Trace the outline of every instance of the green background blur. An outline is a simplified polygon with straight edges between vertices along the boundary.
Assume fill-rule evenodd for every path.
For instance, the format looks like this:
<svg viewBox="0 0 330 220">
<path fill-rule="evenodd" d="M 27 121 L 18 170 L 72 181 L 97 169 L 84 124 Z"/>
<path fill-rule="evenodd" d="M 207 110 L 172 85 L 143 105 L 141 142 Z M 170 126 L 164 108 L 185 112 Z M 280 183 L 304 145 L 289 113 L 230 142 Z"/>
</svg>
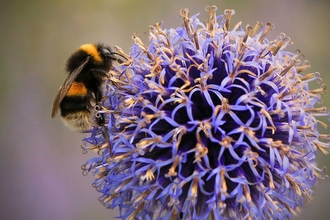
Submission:
<svg viewBox="0 0 330 220">
<path fill-rule="evenodd" d="M 96 156 L 91 153 L 84 155 L 80 148 L 82 135 L 71 132 L 64 128 L 59 117 L 51 119 L 50 114 L 54 97 L 65 78 L 64 68 L 65 62 L 71 53 L 84 43 L 103 42 L 112 46 L 117 45 L 121 47 L 127 52 L 132 44 L 131 36 L 136 31 L 147 45 L 148 25 L 163 21 L 165 29 L 182 25 L 179 13 L 180 8 L 189 8 L 192 15 L 201 11 L 200 20 L 205 21 L 208 14 L 204 11 L 205 5 L 217 5 L 218 9 L 217 14 L 222 14 L 224 9 L 231 8 L 237 10 L 230 27 L 242 20 L 244 26 L 259 21 L 265 23 L 269 21 L 275 24 L 275 29 L 266 37 L 271 40 L 283 32 L 295 42 L 288 50 L 294 51 L 299 48 L 313 66 L 304 73 L 319 71 L 324 81 L 329 83 L 330 46 L 329 42 L 330 30 L 330 5 L 328 0 L 320 1 L 299 0 L 291 1 L 279 0 L 275 1 L 263 0 L 237 1 L 233 0 L 213 1 L 179 1 L 175 0 L 161 1 L 96 0 L 92 1 L 64 0 L 51 1 L 37 0 L 6 1 L 2 0 L 0 4 L 0 107 L 1 144 L 0 153 L 0 219 L 10 220 L 25 219 L 69 220 L 74 219 L 84 220 L 93 219 L 113 219 L 117 212 L 105 209 L 97 200 L 99 194 L 90 186 L 94 178 L 90 175 L 83 177 L 80 167 L 88 158 Z M 306 205 L 297 219 L 330 219 L 330 180 L 319 182 L 315 188 L 314 203 Z M 330 167 L 330 157 L 318 154 L 319 167 L 325 166 Z M 324 103 L 330 107 L 330 94 L 324 97 Z"/>
</svg>

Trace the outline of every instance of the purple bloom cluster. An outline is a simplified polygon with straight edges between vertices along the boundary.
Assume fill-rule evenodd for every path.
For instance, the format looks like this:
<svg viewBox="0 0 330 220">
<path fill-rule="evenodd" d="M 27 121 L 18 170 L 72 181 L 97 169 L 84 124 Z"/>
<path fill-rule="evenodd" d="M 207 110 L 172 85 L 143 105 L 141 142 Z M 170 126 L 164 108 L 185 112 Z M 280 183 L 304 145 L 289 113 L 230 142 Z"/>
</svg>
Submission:
<svg viewBox="0 0 330 220">
<path fill-rule="evenodd" d="M 175 29 L 163 29 L 161 24 L 150 26 L 149 45 L 145 45 L 137 36 L 133 36 L 134 44 L 129 55 L 117 48 L 118 52 L 127 57 L 127 61 L 115 66 L 107 85 L 107 98 L 100 113 L 107 114 L 112 154 L 101 133 L 102 128 L 95 127 L 90 136 L 83 140 L 87 143 L 84 150 L 98 150 L 99 156 L 88 161 L 82 168 L 87 172 L 92 170 L 96 177 L 93 185 L 101 194 L 100 200 L 108 208 L 119 207 L 121 219 L 283 219 L 293 217 L 306 200 L 311 199 L 312 188 L 319 178 L 324 178 L 323 170 L 316 167 L 315 158 L 317 150 L 327 153 L 330 144 L 321 141 L 329 140 L 329 136 L 318 132 L 317 124 L 327 126 L 317 118 L 330 115 L 325 107 L 315 107 L 325 92 L 325 87 L 318 73 L 300 73 L 310 67 L 298 50 L 294 53 L 284 50 L 292 41 L 283 34 L 271 41 L 265 37 L 274 26 L 268 22 L 264 27 L 261 23 L 243 28 L 240 23 L 230 29 L 230 21 L 234 10 L 225 10 L 224 15 L 216 16 L 216 6 L 207 7 L 209 17 L 206 23 L 199 21 L 198 15 L 190 16 L 188 9 L 180 10 L 184 25 Z M 308 84 L 315 80 L 321 88 L 310 89 Z"/>
</svg>

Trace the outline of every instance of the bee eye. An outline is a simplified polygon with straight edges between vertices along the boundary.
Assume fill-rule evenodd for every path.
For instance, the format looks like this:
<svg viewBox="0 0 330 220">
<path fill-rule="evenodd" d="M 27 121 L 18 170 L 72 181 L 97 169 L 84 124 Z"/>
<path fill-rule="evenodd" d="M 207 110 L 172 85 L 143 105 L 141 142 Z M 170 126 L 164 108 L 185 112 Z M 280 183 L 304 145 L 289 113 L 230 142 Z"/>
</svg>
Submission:
<svg viewBox="0 0 330 220">
<path fill-rule="evenodd" d="M 102 49 L 102 53 L 106 56 L 110 56 L 111 54 L 111 52 L 110 51 L 106 49 Z"/>
<path fill-rule="evenodd" d="M 116 60 L 116 58 L 113 54 L 113 52 L 112 54 L 109 50 L 105 49 L 102 49 L 102 53 L 104 56 L 104 57 L 112 59 L 112 60 Z"/>
</svg>

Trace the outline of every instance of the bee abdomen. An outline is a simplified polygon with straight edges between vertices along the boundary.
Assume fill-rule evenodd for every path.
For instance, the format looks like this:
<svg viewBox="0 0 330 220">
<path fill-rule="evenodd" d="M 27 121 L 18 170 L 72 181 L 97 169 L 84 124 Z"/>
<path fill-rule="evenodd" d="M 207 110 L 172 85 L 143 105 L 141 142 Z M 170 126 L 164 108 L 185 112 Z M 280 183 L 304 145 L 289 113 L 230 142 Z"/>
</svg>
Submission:
<svg viewBox="0 0 330 220">
<path fill-rule="evenodd" d="M 77 111 L 77 112 L 69 114 L 67 114 L 64 116 L 62 116 L 62 118 L 66 126 L 74 130 L 79 132 L 83 132 L 89 129 L 90 129 L 92 123 L 91 118 L 91 113 L 88 111 Z"/>
<path fill-rule="evenodd" d="M 66 95 L 66 97 L 84 96 L 88 95 L 87 94 L 87 89 L 84 83 L 80 82 L 73 82 L 71 86 Z"/>
<path fill-rule="evenodd" d="M 88 99 L 87 89 L 83 83 L 79 82 L 74 82 L 66 95 L 60 104 L 61 114 L 63 120 L 68 127 L 79 132 L 87 131 L 91 126 L 92 122 L 91 117 L 90 107 L 90 103 Z"/>
<path fill-rule="evenodd" d="M 69 114 L 75 113 L 81 111 L 88 111 L 89 113 L 89 108 L 88 108 L 90 104 L 89 103 L 86 96 L 74 96 L 68 97 L 67 95 L 62 101 L 60 105 L 61 112 L 61 116 L 64 117 Z"/>
</svg>

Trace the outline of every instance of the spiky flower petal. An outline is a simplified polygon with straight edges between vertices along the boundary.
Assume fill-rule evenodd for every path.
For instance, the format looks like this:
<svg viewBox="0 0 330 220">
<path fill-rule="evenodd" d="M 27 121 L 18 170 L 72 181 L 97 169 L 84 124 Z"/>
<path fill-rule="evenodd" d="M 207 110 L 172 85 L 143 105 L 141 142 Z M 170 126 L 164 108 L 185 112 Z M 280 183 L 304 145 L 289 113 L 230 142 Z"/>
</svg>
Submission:
<svg viewBox="0 0 330 220">
<path fill-rule="evenodd" d="M 119 207 L 122 219 L 280 219 L 291 218 L 311 195 L 313 187 L 319 178 L 323 178 L 323 170 L 316 167 L 315 158 L 318 149 L 327 154 L 329 145 L 320 140 L 328 140 L 329 136 L 318 132 L 317 124 L 326 125 L 317 118 L 330 115 L 325 107 L 315 107 L 325 92 L 325 87 L 318 73 L 300 74 L 309 67 L 308 61 L 299 61 L 300 51 L 294 53 L 284 50 L 292 41 L 283 34 L 271 42 L 265 36 L 274 26 L 268 22 L 263 28 L 260 23 L 243 29 L 240 23 L 230 30 L 230 21 L 234 10 L 225 10 L 224 16 L 215 16 L 216 7 L 206 7 L 210 15 L 206 24 L 200 22 L 197 15 L 190 17 L 188 9 L 180 10 L 184 25 L 175 29 L 163 29 L 161 24 L 150 26 L 148 47 L 137 36 L 133 36 L 134 44 L 129 55 L 117 49 L 128 60 L 115 67 L 107 87 L 107 100 L 103 103 L 104 109 L 99 113 L 106 113 L 109 120 L 108 126 L 113 155 L 101 134 L 101 128 L 96 127 L 85 141 L 91 143 L 84 148 L 99 150 L 100 156 L 88 161 L 84 167 L 86 171 L 94 170 L 96 177 L 94 184 L 97 190 L 102 193 L 100 199 L 105 206 L 110 208 Z M 311 81 L 320 83 L 320 88 L 308 89 Z"/>
</svg>

